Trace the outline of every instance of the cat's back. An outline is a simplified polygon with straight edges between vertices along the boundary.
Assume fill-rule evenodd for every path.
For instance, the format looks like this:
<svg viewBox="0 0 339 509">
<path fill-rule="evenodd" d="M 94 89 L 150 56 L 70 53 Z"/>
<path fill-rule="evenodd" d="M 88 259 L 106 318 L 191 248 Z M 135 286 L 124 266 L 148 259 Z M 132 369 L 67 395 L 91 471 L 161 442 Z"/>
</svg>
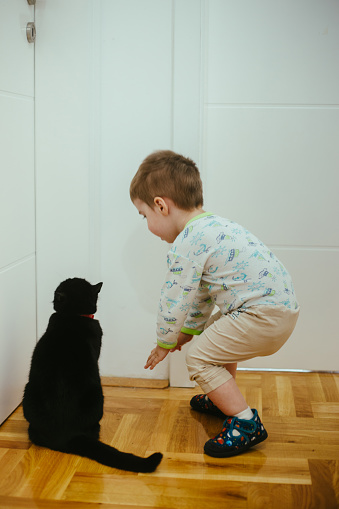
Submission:
<svg viewBox="0 0 339 509">
<path fill-rule="evenodd" d="M 85 316 L 67 316 L 55 313 L 51 315 L 45 334 L 42 337 L 43 343 L 53 348 L 59 349 L 59 347 L 65 348 L 75 346 L 77 347 L 80 342 L 86 348 L 86 344 L 91 342 L 95 344 L 100 343 L 101 345 L 102 331 L 99 321 Z"/>
<path fill-rule="evenodd" d="M 99 321 L 84 317 L 69 317 L 54 313 L 50 318 L 46 331 L 39 340 L 35 347 L 32 358 L 31 369 L 31 377 L 40 376 L 48 379 L 60 376 L 72 375 L 72 373 L 78 373 L 86 369 L 90 371 L 94 368 L 100 355 L 102 332 Z"/>
</svg>

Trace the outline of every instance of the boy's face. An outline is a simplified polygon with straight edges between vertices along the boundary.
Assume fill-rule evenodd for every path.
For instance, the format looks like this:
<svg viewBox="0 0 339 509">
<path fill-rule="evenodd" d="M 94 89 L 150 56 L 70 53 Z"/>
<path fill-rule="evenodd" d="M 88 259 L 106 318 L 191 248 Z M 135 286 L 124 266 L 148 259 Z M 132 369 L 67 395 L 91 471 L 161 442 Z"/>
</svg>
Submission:
<svg viewBox="0 0 339 509">
<path fill-rule="evenodd" d="M 166 209 L 166 206 L 164 207 L 155 204 L 154 208 L 149 207 L 146 203 L 139 199 L 137 199 L 133 202 L 139 213 L 139 214 L 146 218 L 149 231 L 163 240 L 169 243 L 173 243 L 175 239 L 180 232 L 173 223 Z"/>
</svg>

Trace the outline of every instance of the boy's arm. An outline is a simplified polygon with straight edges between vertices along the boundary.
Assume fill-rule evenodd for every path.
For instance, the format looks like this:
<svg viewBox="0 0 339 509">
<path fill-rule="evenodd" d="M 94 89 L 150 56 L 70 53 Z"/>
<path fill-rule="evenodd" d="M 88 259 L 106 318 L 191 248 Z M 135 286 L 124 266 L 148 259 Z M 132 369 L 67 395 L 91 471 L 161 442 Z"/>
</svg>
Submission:
<svg viewBox="0 0 339 509">
<path fill-rule="evenodd" d="M 201 301 L 201 293 L 199 289 L 203 268 L 197 261 L 180 256 L 174 252 L 168 253 L 168 271 L 165 283 L 162 289 L 158 315 L 157 332 L 157 347 L 153 349 L 146 362 L 145 369 L 149 368 L 152 369 L 168 355 L 169 351 L 181 350 L 181 346 L 192 339 L 192 334 L 200 334 L 202 330 L 197 331 L 181 330 L 182 325 L 190 325 L 193 317 L 187 317 L 187 313 L 192 307 L 196 300 Z M 204 262 L 202 258 L 199 262 L 203 264 Z M 208 308 L 210 305 L 204 303 Z M 209 310 L 208 316 L 212 313 Z M 205 289 L 205 299 L 207 293 Z"/>
<path fill-rule="evenodd" d="M 175 350 L 181 351 L 182 346 L 189 342 L 193 337 L 193 335 L 192 334 L 188 334 L 181 332 L 180 332 L 178 336 L 177 345 L 169 351 L 172 352 L 177 351 Z"/>
<path fill-rule="evenodd" d="M 200 335 L 203 331 L 206 323 L 210 317 L 215 307 L 215 303 L 209 294 L 207 287 L 199 286 L 198 290 L 197 290 L 193 304 L 186 317 L 186 319 L 181 329 L 182 334 L 183 333 L 196 335 Z"/>
<path fill-rule="evenodd" d="M 168 264 L 169 270 L 166 277 L 165 283 L 162 288 L 158 314 L 157 327 L 157 344 L 162 348 L 170 350 L 175 348 L 177 344 L 177 339 L 182 327 L 186 320 L 188 311 L 192 308 L 196 293 L 198 291 L 202 273 L 202 269 L 197 262 L 197 261 L 180 256 L 175 253 L 171 252 L 168 255 Z"/>
</svg>

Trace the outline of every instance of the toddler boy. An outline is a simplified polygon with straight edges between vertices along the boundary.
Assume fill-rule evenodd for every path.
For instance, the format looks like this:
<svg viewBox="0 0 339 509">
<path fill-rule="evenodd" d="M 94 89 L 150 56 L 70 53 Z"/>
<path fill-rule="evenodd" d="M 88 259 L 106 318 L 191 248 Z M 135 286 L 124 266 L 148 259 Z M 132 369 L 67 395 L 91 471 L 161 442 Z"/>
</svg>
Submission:
<svg viewBox="0 0 339 509">
<path fill-rule="evenodd" d="M 157 323 L 157 345 L 148 357 L 145 367 L 152 369 L 171 352 L 178 350 L 186 343 L 195 338 L 187 352 L 186 362 L 190 378 L 198 383 L 205 393 L 192 398 L 191 405 L 195 410 L 223 417 L 224 423 L 220 433 L 206 442 L 204 449 L 206 454 L 217 457 L 228 457 L 242 453 L 267 438 L 267 434 L 256 409 L 249 408 L 235 381 L 237 363 L 258 356 L 271 355 L 280 349 L 290 336 L 297 322 L 299 309 L 290 275 L 273 253 L 255 236 L 235 222 L 204 211 L 202 185 L 198 168 L 192 160 L 170 151 L 158 151 L 148 156 L 140 166 L 131 183 L 130 190 L 131 200 L 142 216 L 146 218 L 149 230 L 154 234 L 172 245 L 167 256 L 168 271 L 161 293 Z M 220 309 L 211 317 L 215 305 Z"/>
</svg>

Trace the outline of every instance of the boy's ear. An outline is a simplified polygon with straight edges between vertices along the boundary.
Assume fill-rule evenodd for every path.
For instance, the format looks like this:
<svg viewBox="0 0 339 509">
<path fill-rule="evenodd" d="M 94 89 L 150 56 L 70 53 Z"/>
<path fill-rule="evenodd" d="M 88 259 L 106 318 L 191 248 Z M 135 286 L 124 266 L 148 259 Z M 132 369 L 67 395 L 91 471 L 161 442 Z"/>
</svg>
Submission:
<svg viewBox="0 0 339 509">
<path fill-rule="evenodd" d="M 163 198 L 158 196 L 154 198 L 154 203 L 155 207 L 162 215 L 167 216 L 169 212 L 169 207 L 167 201 Z"/>
</svg>

